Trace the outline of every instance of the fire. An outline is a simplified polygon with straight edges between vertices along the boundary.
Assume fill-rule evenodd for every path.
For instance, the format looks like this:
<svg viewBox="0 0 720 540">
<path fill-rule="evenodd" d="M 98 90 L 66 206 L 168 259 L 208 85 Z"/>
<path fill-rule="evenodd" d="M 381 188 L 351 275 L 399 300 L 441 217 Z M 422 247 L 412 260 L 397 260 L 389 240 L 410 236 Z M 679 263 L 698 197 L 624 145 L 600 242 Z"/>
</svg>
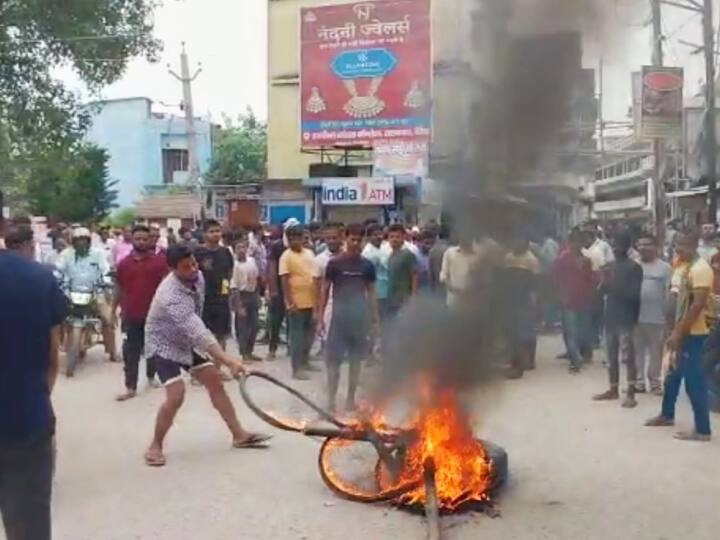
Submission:
<svg viewBox="0 0 720 540">
<path fill-rule="evenodd" d="M 449 390 L 440 392 L 438 396 L 421 411 L 416 426 L 419 436 L 408 448 L 403 469 L 400 475 L 400 483 L 423 479 L 424 465 L 428 458 L 432 458 L 436 468 L 435 481 L 439 505 L 441 509 L 454 510 L 463 504 L 472 501 L 482 502 L 488 500 L 488 492 L 491 487 L 492 465 L 481 443 L 474 438 L 469 422 L 459 404 L 455 393 Z M 404 504 L 423 504 L 425 500 L 424 486 L 422 482 L 417 488 L 403 495 L 398 502 Z"/>
<path fill-rule="evenodd" d="M 353 499 L 366 501 L 391 500 L 401 505 L 420 506 L 426 502 L 424 476 L 426 463 L 434 462 L 435 474 L 435 487 L 439 509 L 452 512 L 467 503 L 476 502 L 489 502 L 489 492 L 493 486 L 493 465 L 481 443 L 474 438 L 469 420 L 463 411 L 456 393 L 451 390 L 436 390 L 427 385 L 422 385 L 421 405 L 411 419 L 401 428 L 394 428 L 387 423 L 381 410 L 366 410 L 363 418 L 351 427 L 356 431 L 370 430 L 382 441 L 390 459 L 384 459 L 381 454 L 375 474 L 380 493 L 362 492 L 344 482 L 341 477 L 330 465 L 327 457 L 335 450 L 352 442 L 332 438 L 325 443 L 327 451 L 321 451 L 320 468 L 328 484 L 338 492 Z"/>
</svg>

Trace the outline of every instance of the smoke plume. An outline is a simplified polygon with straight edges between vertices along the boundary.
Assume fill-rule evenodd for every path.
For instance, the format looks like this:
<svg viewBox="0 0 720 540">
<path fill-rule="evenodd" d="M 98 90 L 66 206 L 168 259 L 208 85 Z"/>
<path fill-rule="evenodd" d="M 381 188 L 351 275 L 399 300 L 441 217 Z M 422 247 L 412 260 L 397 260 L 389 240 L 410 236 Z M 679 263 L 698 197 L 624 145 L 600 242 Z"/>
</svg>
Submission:
<svg viewBox="0 0 720 540">
<path fill-rule="evenodd" d="M 609 0 L 478 0 L 466 3 L 473 29 L 466 45 L 477 49 L 478 62 L 472 63 L 470 80 L 480 82 L 466 85 L 461 103 L 469 103 L 466 144 L 457 161 L 431 172 L 444 185 L 446 218 L 451 224 L 455 238 L 467 237 L 482 245 L 482 262 L 472 277 L 472 285 L 464 296 L 461 309 L 446 310 L 443 297 L 420 298 L 405 309 L 387 336 L 387 357 L 379 395 L 394 392 L 418 373 L 432 373 L 435 381 L 461 389 L 491 384 L 501 378 L 504 358 L 501 342 L 518 315 L 508 312 L 513 292 L 508 290 L 502 266 L 505 249 L 520 237 L 526 237 L 543 226 L 537 219 L 543 210 L 516 196 L 517 185 L 533 180 L 537 170 L 546 176 L 593 165 L 579 160 L 556 158 L 558 146 L 567 140 L 566 129 L 578 107 L 578 100 L 589 100 L 591 111 L 595 99 L 594 74 L 583 70 L 583 50 L 589 48 L 595 53 L 621 46 L 625 28 L 617 20 L 616 3 Z M 435 132 L 447 133 L 452 126 L 440 126 Z M 639 0 L 626 0 L 625 6 L 640 5 Z M 593 127 L 585 134 L 592 144 Z"/>
</svg>

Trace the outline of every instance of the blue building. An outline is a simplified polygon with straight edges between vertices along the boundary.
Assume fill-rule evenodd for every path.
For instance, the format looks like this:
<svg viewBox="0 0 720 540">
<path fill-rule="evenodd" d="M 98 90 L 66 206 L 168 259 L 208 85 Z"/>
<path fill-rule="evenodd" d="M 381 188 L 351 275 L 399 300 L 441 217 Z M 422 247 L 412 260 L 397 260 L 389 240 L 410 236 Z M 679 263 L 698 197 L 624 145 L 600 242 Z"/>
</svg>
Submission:
<svg viewBox="0 0 720 540">
<path fill-rule="evenodd" d="M 87 105 L 91 123 L 86 136 L 88 141 L 106 149 L 109 154 L 109 176 L 117 182 L 118 198 L 117 202 L 120 207 L 132 206 L 147 192 L 156 192 L 173 185 L 184 185 L 188 177 L 189 164 L 188 155 L 188 139 L 184 116 L 152 112 L 152 102 L 149 98 L 135 97 L 94 102 Z M 197 155 L 200 173 L 204 174 L 209 168 L 212 156 L 212 123 L 196 118 L 195 123 Z"/>
</svg>

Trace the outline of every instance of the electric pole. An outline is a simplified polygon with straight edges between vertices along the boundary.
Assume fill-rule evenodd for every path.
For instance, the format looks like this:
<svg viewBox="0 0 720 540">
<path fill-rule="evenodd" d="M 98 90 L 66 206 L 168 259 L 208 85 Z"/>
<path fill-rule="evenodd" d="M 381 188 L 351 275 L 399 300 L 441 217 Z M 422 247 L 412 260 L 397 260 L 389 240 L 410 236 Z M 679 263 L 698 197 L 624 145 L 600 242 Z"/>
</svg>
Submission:
<svg viewBox="0 0 720 540">
<path fill-rule="evenodd" d="M 185 120 L 188 151 L 188 184 L 195 187 L 199 187 L 199 180 L 200 174 L 197 153 L 197 149 L 196 134 L 194 120 L 194 111 L 191 84 L 203 70 L 199 65 L 195 72 L 191 77 L 190 73 L 188 57 L 185 48 L 185 44 L 183 41 L 180 59 L 180 76 L 168 66 L 168 70 L 171 75 L 181 82 L 183 94 L 183 104 Z"/>
<path fill-rule="evenodd" d="M 715 42 L 713 18 L 713 0 L 667 0 L 659 0 L 664 4 L 702 14 L 703 42 L 701 46 L 681 41 L 679 42 L 694 48 L 692 55 L 704 51 L 706 73 L 705 90 L 705 110 L 703 128 L 702 160 L 704 165 L 704 177 L 708 186 L 708 199 L 707 203 L 708 213 L 707 220 L 713 222 L 717 221 L 717 150 L 715 88 Z"/>
<path fill-rule="evenodd" d="M 703 39 L 706 73 L 704 132 L 703 151 L 708 189 L 708 221 L 713 222 L 717 221 L 717 199 L 716 192 L 717 158 L 716 125 L 715 118 L 716 114 L 715 97 L 715 44 L 712 0 L 704 0 L 702 15 Z"/>
<path fill-rule="evenodd" d="M 660 246 L 664 246 L 665 218 L 665 198 L 664 179 L 666 167 L 666 161 L 665 142 L 659 138 L 655 138 L 653 142 L 654 163 L 653 182 L 654 211 L 655 233 Z M 664 61 L 663 54 L 662 16 L 660 0 L 650 0 L 651 4 L 653 49 L 651 65 L 658 67 L 662 66 Z"/>
</svg>

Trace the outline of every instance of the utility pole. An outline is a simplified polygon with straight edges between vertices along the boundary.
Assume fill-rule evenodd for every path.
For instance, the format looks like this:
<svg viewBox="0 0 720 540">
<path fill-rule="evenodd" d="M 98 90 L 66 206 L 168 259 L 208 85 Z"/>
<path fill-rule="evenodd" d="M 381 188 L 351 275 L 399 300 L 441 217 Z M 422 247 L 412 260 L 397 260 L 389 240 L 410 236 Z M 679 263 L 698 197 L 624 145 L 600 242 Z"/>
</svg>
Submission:
<svg viewBox="0 0 720 540">
<path fill-rule="evenodd" d="M 604 60 L 601 56 L 598 66 L 598 90 L 597 94 L 598 106 L 598 116 L 599 124 L 598 122 L 599 140 L 599 149 L 601 158 L 603 158 L 605 153 L 605 143 L 604 139 L 605 133 L 604 108 L 603 106 L 604 94 Z"/>
<path fill-rule="evenodd" d="M 168 66 L 168 70 L 171 75 L 181 82 L 183 94 L 183 104 L 185 120 L 188 151 L 188 184 L 194 187 L 199 187 L 199 179 L 200 175 L 197 152 L 197 144 L 194 120 L 194 111 L 191 84 L 197 77 L 203 69 L 199 66 L 191 77 L 190 73 L 188 57 L 185 48 L 185 44 L 183 41 L 180 59 L 180 76 Z"/>
<path fill-rule="evenodd" d="M 666 167 L 666 152 L 664 140 L 656 137 L 653 142 L 654 163 L 653 182 L 654 211 L 655 233 L 660 246 L 664 246 L 665 219 L 666 221 L 664 180 Z M 660 67 L 664 63 L 663 52 L 662 17 L 660 0 L 650 0 L 651 4 L 653 49 L 651 62 L 653 66 Z"/>
<path fill-rule="evenodd" d="M 694 49 L 692 55 L 704 51 L 706 73 L 705 90 L 705 112 L 703 126 L 703 137 L 702 156 L 705 167 L 704 176 L 708 186 L 708 221 L 716 222 L 717 216 L 717 150 L 715 88 L 715 57 L 718 53 L 715 49 L 715 40 L 713 18 L 713 0 L 659 0 L 664 4 L 702 14 L 703 42 L 702 46 L 680 40 L 682 44 L 690 46 Z"/>
<path fill-rule="evenodd" d="M 704 0 L 702 14 L 703 39 L 706 73 L 704 132 L 703 152 L 706 169 L 706 176 L 708 187 L 708 221 L 715 222 L 717 218 L 717 197 L 716 193 L 717 159 L 716 125 L 715 118 L 716 114 L 715 95 L 715 44 L 712 0 Z"/>
</svg>

